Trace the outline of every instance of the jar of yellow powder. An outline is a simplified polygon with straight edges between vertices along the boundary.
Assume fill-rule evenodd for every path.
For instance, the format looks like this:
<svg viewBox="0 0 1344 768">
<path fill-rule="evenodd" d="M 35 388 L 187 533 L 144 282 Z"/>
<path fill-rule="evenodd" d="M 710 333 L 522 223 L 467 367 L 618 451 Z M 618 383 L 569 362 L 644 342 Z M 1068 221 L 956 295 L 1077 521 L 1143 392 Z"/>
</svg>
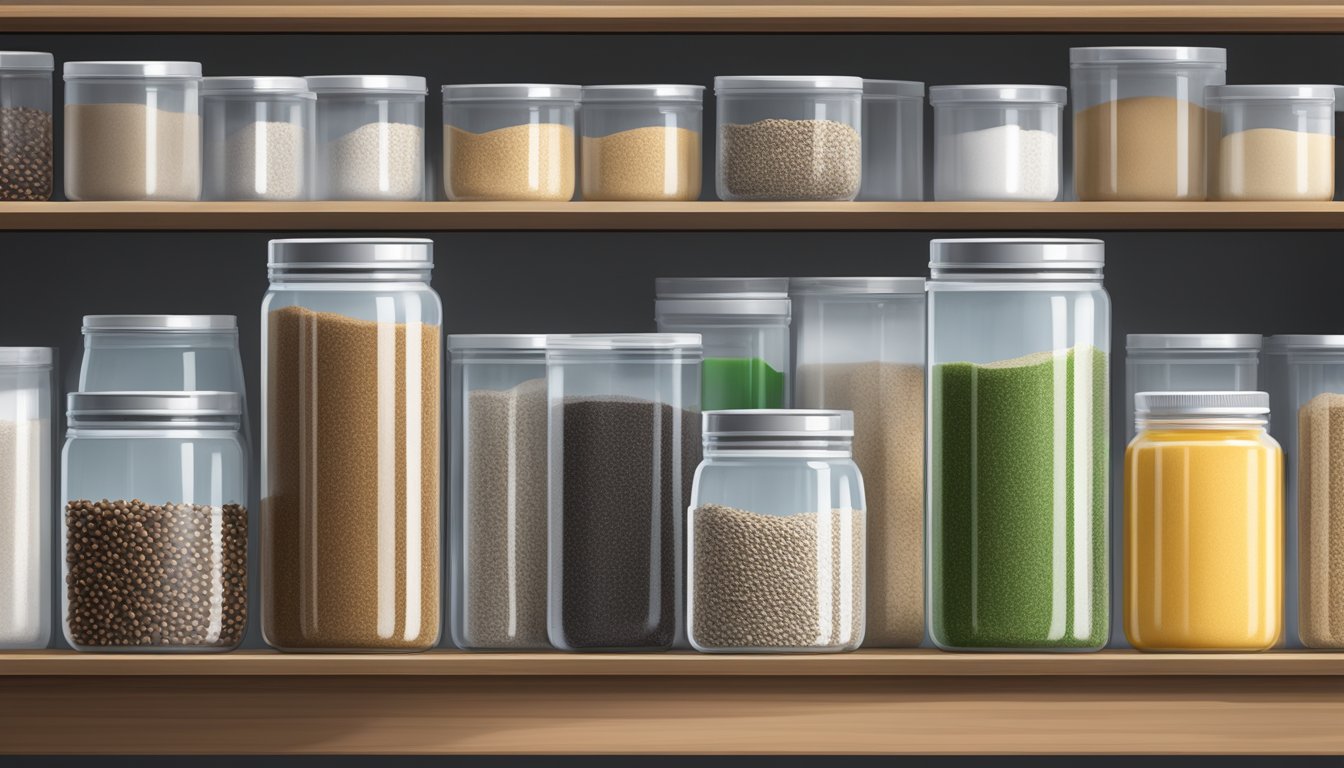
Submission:
<svg viewBox="0 0 1344 768">
<path fill-rule="evenodd" d="M 1135 395 L 1137 435 L 1127 449 L 1125 461 L 1124 562 L 1124 625 L 1127 638 L 1135 648 L 1148 651 L 1261 651 L 1275 646 L 1281 632 L 1282 598 L 1282 453 L 1277 442 L 1267 434 L 1268 396 L 1265 392 L 1148 392 Z"/>
</svg>

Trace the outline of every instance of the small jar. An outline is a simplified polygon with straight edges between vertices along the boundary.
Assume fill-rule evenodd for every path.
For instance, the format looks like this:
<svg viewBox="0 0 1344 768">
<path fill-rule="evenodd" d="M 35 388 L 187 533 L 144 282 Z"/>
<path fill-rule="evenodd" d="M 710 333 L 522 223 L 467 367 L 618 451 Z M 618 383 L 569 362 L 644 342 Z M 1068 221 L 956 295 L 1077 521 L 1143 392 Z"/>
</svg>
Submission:
<svg viewBox="0 0 1344 768">
<path fill-rule="evenodd" d="M 607 85 L 583 87 L 581 160 L 582 197 L 592 201 L 697 201 L 701 194 L 703 85 Z"/>
<path fill-rule="evenodd" d="M 532 334 L 448 335 L 447 345 L 451 360 L 452 477 L 450 510 L 451 624 L 454 645 L 470 650 L 521 650 L 550 648 L 547 629 L 547 558 L 548 536 L 546 335 Z"/>
<path fill-rule="evenodd" d="M 925 87 L 923 82 L 864 79 L 863 85 L 862 123 L 863 155 L 862 185 L 858 199 L 866 201 L 921 201 L 924 195 L 924 149 L 923 140 Z"/>
<path fill-rule="evenodd" d="M 715 78 L 718 122 L 717 193 L 721 200 L 851 201 L 858 196 L 862 179 L 862 78 L 853 77 L 819 76 L 721 76 Z"/>
<path fill-rule="evenodd" d="M 310 196 L 314 159 L 315 96 L 301 77 L 210 77 L 203 80 L 205 163 L 205 198 L 209 200 L 242 201 L 283 201 L 304 200 Z"/>
<path fill-rule="evenodd" d="M 52 54 L 42 52 L 0 51 L 0 201 L 47 201 L 53 194 L 53 163 L 52 74 L 54 67 Z"/>
<path fill-rule="evenodd" d="M 50 348 L 24 347 L 0 347 L 0 650 L 46 648 L 51 634 L 51 580 L 50 513 L 52 509 L 52 436 L 55 422 L 52 411 L 55 351 Z"/>
<path fill-rule="evenodd" d="M 1270 400 L 1265 392 L 1161 392 L 1136 395 L 1137 435 L 1127 449 L 1125 460 L 1124 553 L 1124 628 L 1130 644 L 1146 651 L 1264 651 L 1274 646 L 1281 633 L 1282 587 L 1282 457 L 1278 444 L 1265 432 Z"/>
<path fill-rule="evenodd" d="M 308 87 L 317 96 L 316 119 L 317 165 L 316 180 L 317 200 L 374 200 L 407 201 L 422 200 L 425 195 L 425 98 L 427 91 L 425 78 L 419 76 L 345 75 L 307 76 Z"/>
<path fill-rule="evenodd" d="M 701 457 L 699 395 L 701 340 L 696 333 L 550 336 L 547 354 L 549 413 L 549 635 L 552 646 L 564 650 L 667 650 L 684 637 L 684 517 L 690 501 L 693 476 Z"/>
<path fill-rule="evenodd" d="M 574 197 L 576 169 L 576 116 L 583 89 L 575 85 L 537 84 L 443 85 L 444 147 L 443 172 L 446 196 L 452 201 L 569 201 Z"/>
<path fill-rule="evenodd" d="M 858 648 L 864 636 L 865 547 L 866 515 L 863 481 L 850 453 L 854 422 L 849 411 L 799 410 L 709 411 L 703 416 L 704 459 L 696 471 L 688 522 L 688 635 L 694 650 L 711 653 L 839 652 Z"/>
<path fill-rule="evenodd" d="M 196 62 L 160 61 L 67 62 L 64 66 L 65 92 L 64 140 L 65 197 L 78 201 L 195 201 L 201 198 L 202 178 L 200 99 L 201 65 Z"/>
<path fill-rule="evenodd" d="M 1208 157 L 1209 193 L 1210 199 L 1254 201 L 1287 200 L 1324 201 L 1333 200 L 1335 171 L 1334 144 L 1335 89 L 1334 85 L 1238 85 L 1207 87 L 1205 97 L 1208 110 Z"/>
<path fill-rule="evenodd" d="M 69 394 L 68 429 L 63 455 L 63 513 L 62 522 L 65 637 L 79 651 L 201 652 L 234 650 L 242 641 L 247 619 L 247 465 L 240 435 L 241 399 L 233 392 L 125 392 Z"/>
<path fill-rule="evenodd" d="M 791 314 L 787 278 L 658 278 L 656 282 L 655 318 L 659 332 L 699 333 L 702 337 L 703 353 L 701 388 L 701 406 L 703 410 L 782 408 L 789 404 L 790 346 L 789 327 Z"/>
<path fill-rule="evenodd" d="M 1203 200 L 1206 196 L 1206 86 L 1225 84 L 1227 55 L 1225 49 L 1175 46 L 1117 46 L 1070 49 L 1073 101 L 1073 165 L 1075 194 L 1080 201 L 1156 201 Z"/>
<path fill-rule="evenodd" d="M 1068 91 L 1062 86 L 1022 85 L 953 85 L 930 87 L 929 101 L 934 110 L 935 152 L 934 198 L 938 201 L 1055 201 L 1061 196 L 1061 118 Z"/>
<path fill-rule="evenodd" d="M 428 282 L 433 265 L 432 240 L 354 238 L 271 240 L 268 267 L 270 285 L 262 304 L 262 510 L 261 555 L 262 630 L 267 642 L 280 650 L 409 652 L 436 646 L 440 633 L 441 404 L 442 304 Z"/>
</svg>

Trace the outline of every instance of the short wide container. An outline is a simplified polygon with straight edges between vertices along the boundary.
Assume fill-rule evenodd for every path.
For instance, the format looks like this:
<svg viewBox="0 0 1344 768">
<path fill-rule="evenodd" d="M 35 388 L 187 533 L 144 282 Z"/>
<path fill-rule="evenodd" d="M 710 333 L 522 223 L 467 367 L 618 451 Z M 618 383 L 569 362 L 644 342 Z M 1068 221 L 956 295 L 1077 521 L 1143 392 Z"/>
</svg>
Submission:
<svg viewBox="0 0 1344 768">
<path fill-rule="evenodd" d="M 443 172 L 445 191 L 451 201 L 569 201 L 575 196 L 577 167 L 576 118 L 583 89 L 576 85 L 542 84 L 473 84 L 443 86 Z"/>
<path fill-rule="evenodd" d="M 1281 200 L 1328 201 L 1333 199 L 1335 170 L 1335 85 L 1235 85 L 1231 86 L 1211 86 L 1205 90 L 1209 122 L 1208 153 L 1209 195 L 1212 199 L 1262 201 Z"/>
<path fill-rule="evenodd" d="M 53 57 L 51 53 L 19 51 L 0 51 L 0 201 L 44 201 L 51 198 L 53 187 L 53 136 L 52 87 Z"/>
<path fill-rule="evenodd" d="M 581 163 L 582 198 L 593 201 L 681 201 L 698 200 L 701 194 L 703 85 L 601 85 L 583 87 Z"/>
<path fill-rule="evenodd" d="M 325 75 L 305 77 L 309 88 L 317 97 L 316 120 L 317 161 L 316 178 L 317 200 L 379 200 L 400 201 L 421 200 L 425 195 L 425 113 L 426 82 L 424 77 L 396 75 Z"/>
<path fill-rule="evenodd" d="M 32 347 L 0 347 L 0 650 L 45 648 L 51 636 L 52 549 L 50 540 L 52 505 L 52 437 L 54 428 L 53 405 L 55 349 Z"/>
<path fill-rule="evenodd" d="M 1065 87 L 1037 85 L 953 85 L 930 87 L 929 99 L 934 111 L 934 199 L 940 201 L 1054 201 L 1061 193 L 1061 114 L 1068 94 Z"/>
<path fill-rule="evenodd" d="M 920 201 L 924 195 L 924 83 L 911 81 L 864 79 L 863 85 L 862 119 L 863 153 L 862 185 L 858 199 L 868 201 Z"/>
<path fill-rule="evenodd" d="M 310 197 L 315 163 L 315 95 L 309 91 L 306 81 L 299 77 L 208 77 L 203 81 L 205 162 L 205 198 L 209 200 L 242 201 L 284 201 L 303 200 Z"/>
</svg>

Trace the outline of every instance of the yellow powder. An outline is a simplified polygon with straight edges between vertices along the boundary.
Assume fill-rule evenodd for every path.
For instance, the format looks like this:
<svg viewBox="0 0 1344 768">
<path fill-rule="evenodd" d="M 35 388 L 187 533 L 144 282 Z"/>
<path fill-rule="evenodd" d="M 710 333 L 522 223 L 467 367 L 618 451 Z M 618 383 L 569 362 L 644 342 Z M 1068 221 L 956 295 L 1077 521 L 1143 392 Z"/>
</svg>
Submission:
<svg viewBox="0 0 1344 768">
<path fill-rule="evenodd" d="M 567 201 L 573 198 L 575 187 L 575 140 L 573 130 L 565 125 L 553 123 L 534 123 L 508 127 L 477 134 L 451 126 L 444 126 L 444 175 L 446 191 L 450 199 L 461 201 Z"/>
<path fill-rule="evenodd" d="M 1216 150 L 1217 158 L 1211 161 L 1211 168 L 1218 168 L 1216 180 L 1211 189 L 1216 200 L 1332 200 L 1334 193 L 1334 136 L 1326 134 L 1270 128 L 1262 128 L 1236 132 L 1221 138 Z"/>
<path fill-rule="evenodd" d="M 1074 167 L 1076 195 L 1082 201 L 1134 200 L 1141 201 L 1183 200 L 1202 200 L 1206 197 L 1205 162 L 1206 110 L 1190 102 L 1166 97 L 1139 97 L 1104 102 L 1077 113 L 1074 119 Z"/>
<path fill-rule="evenodd" d="M 588 200 L 697 200 L 701 191 L 701 136 L 699 132 L 677 127 L 652 126 L 617 132 L 603 137 L 583 137 L 582 142 L 582 181 L 583 197 Z"/>
</svg>

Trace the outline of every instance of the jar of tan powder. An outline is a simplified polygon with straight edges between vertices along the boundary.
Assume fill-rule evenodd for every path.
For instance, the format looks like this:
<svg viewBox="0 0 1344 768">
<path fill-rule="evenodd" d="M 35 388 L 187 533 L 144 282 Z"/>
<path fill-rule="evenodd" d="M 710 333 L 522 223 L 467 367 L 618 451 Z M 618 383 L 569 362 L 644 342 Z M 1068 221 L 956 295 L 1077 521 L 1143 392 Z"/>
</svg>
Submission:
<svg viewBox="0 0 1344 768">
<path fill-rule="evenodd" d="M 581 159 L 582 167 L 581 181 L 583 199 L 601 201 L 685 201 L 698 199 L 701 191 L 703 85 L 603 85 L 583 88 Z"/>
<path fill-rule="evenodd" d="M 576 168 L 576 117 L 582 89 L 576 85 L 538 84 L 472 84 L 443 86 L 443 176 L 446 196 L 452 201 L 569 201 L 574 197 Z"/>
<path fill-rule="evenodd" d="M 1334 133 L 1335 85 L 1234 85 L 1209 87 L 1205 92 L 1208 106 L 1208 161 L 1210 198 L 1220 200 L 1305 200 L 1328 201 L 1334 198 Z"/>
</svg>

